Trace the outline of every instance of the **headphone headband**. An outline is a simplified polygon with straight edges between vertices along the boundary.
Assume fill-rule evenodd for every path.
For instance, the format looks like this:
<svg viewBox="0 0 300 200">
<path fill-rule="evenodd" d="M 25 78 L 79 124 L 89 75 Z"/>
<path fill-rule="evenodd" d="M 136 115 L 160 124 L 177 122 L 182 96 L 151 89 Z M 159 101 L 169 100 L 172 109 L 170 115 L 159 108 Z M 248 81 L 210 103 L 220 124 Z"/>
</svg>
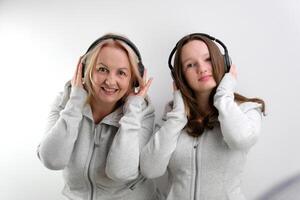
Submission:
<svg viewBox="0 0 300 200">
<path fill-rule="evenodd" d="M 142 59 L 139 51 L 135 44 L 133 43 L 128 39 L 124 37 L 118 35 L 108 34 L 109 35 L 105 35 L 99 38 L 91 44 L 86 53 L 87 53 L 95 47 L 101 42 L 108 39 L 118 40 L 123 42 L 125 43 L 134 51 L 138 58 L 139 62 L 142 62 Z"/>
<path fill-rule="evenodd" d="M 194 36 L 203 36 L 221 45 L 224 50 L 224 57 L 225 67 L 226 72 L 228 72 L 230 68 L 231 62 L 226 45 L 223 42 L 216 38 L 204 33 L 193 33 L 185 36 L 177 42 L 175 46 L 172 50 L 169 56 L 168 63 L 168 65 L 172 73 L 172 77 L 173 75 L 173 70 L 174 68 L 172 64 L 172 59 L 177 49 L 179 44 L 184 40 L 188 40 L 190 38 Z"/>
<path fill-rule="evenodd" d="M 100 43 L 103 41 L 110 39 L 117 40 L 121 41 L 128 45 L 134 52 L 136 55 L 138 59 L 138 70 L 140 74 L 141 77 L 143 77 L 144 71 L 145 69 L 143 64 L 142 61 L 141 55 L 138 49 L 135 44 L 128 39 L 122 36 L 112 34 L 108 34 L 99 38 L 91 44 L 85 54 L 86 54 L 94 48 Z M 85 64 L 83 63 L 84 65 L 82 70 L 82 74 L 84 77 Z M 134 84 L 135 87 L 138 87 L 140 83 L 136 82 Z"/>
</svg>

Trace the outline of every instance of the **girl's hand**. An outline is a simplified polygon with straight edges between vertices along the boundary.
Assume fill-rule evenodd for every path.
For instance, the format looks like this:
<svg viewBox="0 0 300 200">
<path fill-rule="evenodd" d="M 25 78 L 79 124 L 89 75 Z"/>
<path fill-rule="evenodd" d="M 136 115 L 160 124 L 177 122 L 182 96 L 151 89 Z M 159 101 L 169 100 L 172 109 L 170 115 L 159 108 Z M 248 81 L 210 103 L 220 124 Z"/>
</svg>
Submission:
<svg viewBox="0 0 300 200">
<path fill-rule="evenodd" d="M 75 73 L 71 81 L 72 87 L 78 87 L 83 88 L 82 77 L 82 55 L 79 59 L 75 72 Z"/>
<path fill-rule="evenodd" d="M 233 63 L 230 68 L 229 74 L 230 73 L 236 80 L 237 78 L 237 69 L 235 65 Z"/>
<path fill-rule="evenodd" d="M 133 92 L 130 93 L 130 95 L 134 96 L 132 95 L 140 96 L 144 98 L 146 97 L 148 90 L 153 80 L 153 78 L 149 78 L 151 79 L 147 80 L 147 71 L 145 68 L 143 78 L 143 85 L 140 85 L 139 87 L 139 91 L 137 93 Z"/>
<path fill-rule="evenodd" d="M 173 81 L 173 92 L 177 91 L 178 90 L 179 90 L 177 86 L 176 85 L 175 81 Z"/>
</svg>

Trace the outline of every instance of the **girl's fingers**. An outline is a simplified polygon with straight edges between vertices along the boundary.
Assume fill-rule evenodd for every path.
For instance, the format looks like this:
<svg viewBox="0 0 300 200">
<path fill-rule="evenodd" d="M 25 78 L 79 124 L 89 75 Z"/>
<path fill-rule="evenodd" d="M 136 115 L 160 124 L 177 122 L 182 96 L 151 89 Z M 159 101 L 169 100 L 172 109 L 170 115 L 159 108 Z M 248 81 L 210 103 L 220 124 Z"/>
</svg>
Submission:
<svg viewBox="0 0 300 200">
<path fill-rule="evenodd" d="M 174 92 L 179 89 L 177 87 L 175 81 L 173 81 L 173 92 Z"/>
<path fill-rule="evenodd" d="M 235 65 L 233 65 L 235 64 L 231 65 L 230 72 L 236 80 L 237 78 L 237 69 Z"/>
</svg>

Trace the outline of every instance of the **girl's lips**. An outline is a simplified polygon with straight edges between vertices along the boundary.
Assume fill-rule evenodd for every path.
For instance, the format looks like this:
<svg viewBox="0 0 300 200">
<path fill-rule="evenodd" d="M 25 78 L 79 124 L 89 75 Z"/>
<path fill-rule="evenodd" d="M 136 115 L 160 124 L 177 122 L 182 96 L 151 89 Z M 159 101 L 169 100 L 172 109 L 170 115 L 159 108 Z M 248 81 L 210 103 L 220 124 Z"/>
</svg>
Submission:
<svg viewBox="0 0 300 200">
<path fill-rule="evenodd" d="M 206 81 L 210 79 L 211 77 L 211 75 L 205 75 L 207 76 L 203 76 L 197 80 L 201 81 Z"/>
</svg>

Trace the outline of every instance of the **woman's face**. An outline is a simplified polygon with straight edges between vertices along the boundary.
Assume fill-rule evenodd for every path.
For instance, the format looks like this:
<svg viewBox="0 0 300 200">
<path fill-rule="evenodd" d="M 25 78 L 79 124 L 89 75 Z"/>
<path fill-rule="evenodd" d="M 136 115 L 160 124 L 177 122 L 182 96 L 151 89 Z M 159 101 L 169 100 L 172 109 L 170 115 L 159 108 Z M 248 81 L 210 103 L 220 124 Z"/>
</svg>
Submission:
<svg viewBox="0 0 300 200">
<path fill-rule="evenodd" d="M 105 46 L 101 48 L 97 59 L 96 64 L 92 72 L 92 76 L 94 84 L 92 85 L 95 95 L 94 97 L 97 102 L 102 103 L 116 104 L 128 91 L 131 87 L 131 78 L 132 74 L 129 59 L 126 51 L 117 46 L 109 45 L 110 46 Z"/>
<path fill-rule="evenodd" d="M 206 93 L 210 93 L 217 85 L 212 73 L 212 66 L 209 51 L 207 45 L 203 41 L 199 40 L 192 40 L 185 44 L 182 48 L 181 54 L 181 58 L 182 68 L 183 74 L 188 84 L 196 94 Z"/>
</svg>

